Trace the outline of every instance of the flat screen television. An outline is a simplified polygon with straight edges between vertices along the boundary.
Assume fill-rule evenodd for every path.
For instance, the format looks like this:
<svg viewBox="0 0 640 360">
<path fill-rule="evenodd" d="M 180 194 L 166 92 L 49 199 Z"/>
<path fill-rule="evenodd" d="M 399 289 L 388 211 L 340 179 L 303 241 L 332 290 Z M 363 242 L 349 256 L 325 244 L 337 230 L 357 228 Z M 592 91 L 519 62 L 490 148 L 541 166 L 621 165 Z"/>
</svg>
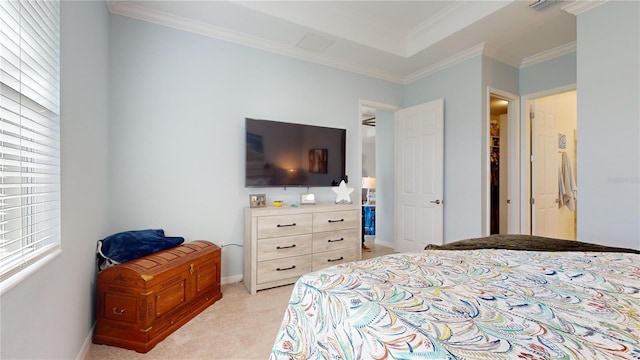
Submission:
<svg viewBox="0 0 640 360">
<path fill-rule="evenodd" d="M 320 187 L 337 186 L 345 178 L 345 163 L 346 129 L 334 128 L 257 119 L 245 118 L 246 140 L 245 187 L 287 187 L 291 186 Z"/>
</svg>

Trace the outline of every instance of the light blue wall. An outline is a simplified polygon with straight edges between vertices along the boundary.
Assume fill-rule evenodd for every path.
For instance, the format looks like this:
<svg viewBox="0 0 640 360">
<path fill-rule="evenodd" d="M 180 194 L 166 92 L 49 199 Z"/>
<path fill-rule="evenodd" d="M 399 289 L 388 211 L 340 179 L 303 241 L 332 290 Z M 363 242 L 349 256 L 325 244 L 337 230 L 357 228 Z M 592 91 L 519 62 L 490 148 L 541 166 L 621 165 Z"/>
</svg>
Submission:
<svg viewBox="0 0 640 360">
<path fill-rule="evenodd" d="M 0 310 L 0 359 L 75 359 L 81 354 L 83 346 L 88 346 L 94 321 L 95 287 L 95 248 L 97 240 L 106 235 L 109 219 L 108 207 L 109 201 L 108 182 L 108 103 L 107 98 L 108 80 L 107 65 L 108 59 L 107 24 L 108 12 L 104 2 L 81 2 L 61 1 L 61 131 L 61 198 L 62 254 L 2 296 Z"/>
<path fill-rule="evenodd" d="M 394 230 L 395 174 L 394 168 L 395 164 L 395 156 L 394 139 L 395 135 L 394 126 L 394 112 L 383 110 L 376 110 L 376 178 L 376 242 L 394 248 Z"/>
<path fill-rule="evenodd" d="M 576 52 L 572 52 L 546 61 L 541 63 L 528 66 L 519 70 L 519 90 L 517 93 L 523 96 L 533 94 L 551 89 L 561 88 L 570 85 L 576 84 Z"/>
<path fill-rule="evenodd" d="M 486 90 L 487 86 L 500 90 L 514 94 L 519 94 L 519 81 L 520 69 L 511 66 L 489 57 L 485 56 L 483 58 L 483 86 Z"/>
<path fill-rule="evenodd" d="M 362 177 L 376 177 L 376 160 L 375 141 L 370 142 L 362 142 Z"/>
<path fill-rule="evenodd" d="M 578 199 L 577 238 L 583 240 L 608 245 L 640 249 L 640 59 L 640 2 L 612 1 L 579 15 L 577 19 L 577 44 L 578 48 L 577 67 L 578 136 L 577 159 L 578 174 L 577 179 Z"/>
<path fill-rule="evenodd" d="M 444 97 L 444 239 L 445 243 L 481 235 L 482 227 L 482 191 L 481 187 L 482 169 L 482 159 L 481 148 L 483 135 L 481 131 L 482 119 L 482 56 L 478 56 L 405 86 L 405 106 L 407 107 Z"/>
<path fill-rule="evenodd" d="M 219 243 L 243 243 L 243 207 L 247 206 L 250 193 L 266 193 L 268 202 L 278 199 L 286 203 L 299 202 L 299 195 L 307 188 L 263 188 L 245 189 L 244 184 L 244 117 L 250 117 L 347 128 L 347 173 L 350 178 L 350 186 L 357 188 L 352 195 L 352 200 L 358 202 L 360 185 L 360 99 L 398 105 L 402 103 L 402 86 L 351 73 L 128 18 L 114 15 L 110 19 L 111 160 L 112 232 L 148 228 L 164 228 L 168 235 L 184 236 L 187 240 L 204 239 Z M 242 248 L 226 246 L 223 250 L 222 277 L 242 276 Z M 335 194 L 328 188 L 311 188 L 322 202 L 335 202 Z"/>
</svg>

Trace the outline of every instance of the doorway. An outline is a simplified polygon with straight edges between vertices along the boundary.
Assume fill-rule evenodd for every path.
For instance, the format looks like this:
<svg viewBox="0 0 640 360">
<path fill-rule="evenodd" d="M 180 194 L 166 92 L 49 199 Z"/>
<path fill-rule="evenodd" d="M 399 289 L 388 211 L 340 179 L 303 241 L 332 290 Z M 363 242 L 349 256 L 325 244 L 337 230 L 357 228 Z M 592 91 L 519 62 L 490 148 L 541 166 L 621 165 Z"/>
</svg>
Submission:
<svg viewBox="0 0 640 360">
<path fill-rule="evenodd" d="M 361 198 L 362 212 L 362 251 L 369 251 L 375 242 L 376 228 L 376 109 L 371 107 L 361 106 L 361 128 L 362 140 L 361 144 L 362 168 L 361 174 L 362 180 Z"/>
<path fill-rule="evenodd" d="M 494 95 L 490 95 L 490 115 L 489 138 L 489 155 L 490 169 L 489 173 L 490 193 L 490 218 L 489 235 L 507 233 L 507 203 L 509 200 L 507 194 L 507 171 L 508 137 L 506 136 L 508 125 L 508 101 L 500 97 Z"/>
<path fill-rule="evenodd" d="M 577 180 L 577 170 L 576 166 L 577 152 L 577 92 L 573 90 L 531 99 L 528 103 L 530 118 L 531 149 L 530 154 L 531 158 L 530 177 L 531 186 L 530 195 L 530 230 L 532 235 L 574 240 L 576 239 L 578 200 L 576 184 Z"/>
<path fill-rule="evenodd" d="M 520 131 L 520 100 L 517 95 L 488 87 L 487 92 L 487 104 L 486 147 L 485 157 L 486 171 L 485 183 L 486 183 L 484 200 L 486 205 L 484 214 L 485 224 L 484 233 L 488 235 L 497 234 L 520 233 L 520 209 L 519 184 L 520 174 L 519 149 L 520 143 L 518 135 Z"/>
<path fill-rule="evenodd" d="M 354 188 L 359 182 L 362 193 L 362 201 L 366 201 L 367 193 L 371 194 L 375 204 L 374 235 L 368 235 L 366 239 L 375 242 L 371 245 L 380 245 L 385 247 L 394 248 L 394 175 L 392 170 L 394 163 L 394 113 L 400 108 L 396 106 L 365 100 L 360 100 L 358 106 L 357 128 L 359 132 L 361 154 L 359 167 L 361 171 L 360 177 L 354 183 Z M 362 179 L 368 177 L 375 178 L 375 184 L 363 184 Z M 361 123 L 369 118 L 376 117 L 368 122 L 375 121 L 375 126 L 366 126 Z M 362 229 L 364 235 L 368 229 Z"/>
<path fill-rule="evenodd" d="M 443 168 L 443 98 L 431 102 L 403 109 L 397 106 L 360 99 L 359 106 L 358 128 L 363 132 L 363 108 L 369 107 L 375 109 L 375 209 L 375 245 L 380 245 L 400 251 L 399 239 L 408 239 L 405 235 L 421 234 L 420 238 L 412 236 L 421 251 L 424 247 L 424 234 L 429 232 L 420 230 L 429 224 L 431 243 L 443 244 L 443 193 L 442 188 Z M 397 170 L 397 158 L 406 159 L 399 154 L 418 143 L 406 143 L 397 139 L 398 133 L 403 133 L 402 129 L 397 130 L 399 117 L 410 116 L 411 120 L 399 122 L 414 126 L 425 123 L 434 125 L 439 123 L 439 131 L 431 137 L 421 137 L 421 139 L 431 138 L 421 147 L 423 151 L 414 151 L 410 153 L 413 159 L 425 159 L 416 161 L 414 166 L 406 167 L 407 173 Z M 410 199 L 421 199 L 419 207 L 413 207 L 415 215 L 419 217 L 419 221 L 403 221 L 398 215 L 407 213 L 408 206 L 404 206 L 404 197 L 397 195 L 400 182 L 403 189 L 416 188 L 415 184 L 419 184 L 420 191 L 425 190 L 423 184 L 434 184 L 430 188 L 434 197 L 425 200 L 423 196 L 414 196 Z M 439 179 L 421 180 L 408 175 L 424 173 L 413 169 L 425 167 L 429 162 L 434 170 L 428 173 L 439 175 Z M 441 149 L 428 158 L 424 158 L 430 148 Z M 401 173 L 405 174 L 406 181 L 398 181 L 396 176 Z M 414 230 L 406 227 L 411 224 L 418 224 Z M 360 162 L 360 169 L 364 166 Z M 435 126 L 426 126 L 427 129 Z M 396 211 L 401 208 L 403 212 Z"/>
</svg>

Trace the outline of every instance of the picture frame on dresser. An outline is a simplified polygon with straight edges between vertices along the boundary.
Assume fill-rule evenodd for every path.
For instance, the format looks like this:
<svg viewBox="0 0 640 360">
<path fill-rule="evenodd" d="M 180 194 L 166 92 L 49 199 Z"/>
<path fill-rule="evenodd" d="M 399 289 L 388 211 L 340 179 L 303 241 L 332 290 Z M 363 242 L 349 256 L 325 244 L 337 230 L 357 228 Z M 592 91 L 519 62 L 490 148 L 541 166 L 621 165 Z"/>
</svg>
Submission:
<svg viewBox="0 0 640 360">
<path fill-rule="evenodd" d="M 249 197 L 250 208 L 259 208 L 266 207 L 267 202 L 266 199 L 266 195 L 264 194 L 250 194 Z"/>
</svg>

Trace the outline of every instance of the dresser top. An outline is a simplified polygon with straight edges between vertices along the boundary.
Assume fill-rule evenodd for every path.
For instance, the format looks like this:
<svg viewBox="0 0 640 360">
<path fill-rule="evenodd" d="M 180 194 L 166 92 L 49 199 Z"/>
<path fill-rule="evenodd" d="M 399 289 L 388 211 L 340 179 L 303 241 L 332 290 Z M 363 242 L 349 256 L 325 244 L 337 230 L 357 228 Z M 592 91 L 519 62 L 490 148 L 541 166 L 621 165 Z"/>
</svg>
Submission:
<svg viewBox="0 0 640 360">
<path fill-rule="evenodd" d="M 173 271 L 176 265 L 195 261 L 195 259 L 201 258 L 217 251 L 221 251 L 220 247 L 208 241 L 200 240 L 192 241 L 136 259 L 108 268 L 100 272 L 97 276 L 106 283 L 112 283 L 116 284 L 120 283 L 148 287 L 163 279 L 157 276 L 169 271 Z"/>
<path fill-rule="evenodd" d="M 281 207 L 274 207 L 270 206 L 261 208 L 255 208 L 245 207 L 245 213 L 255 216 L 264 216 L 284 214 L 314 213 L 335 211 L 360 210 L 361 206 L 360 204 L 343 204 L 321 203 L 320 204 L 310 205 L 304 205 L 292 206 L 284 205 Z"/>
</svg>

